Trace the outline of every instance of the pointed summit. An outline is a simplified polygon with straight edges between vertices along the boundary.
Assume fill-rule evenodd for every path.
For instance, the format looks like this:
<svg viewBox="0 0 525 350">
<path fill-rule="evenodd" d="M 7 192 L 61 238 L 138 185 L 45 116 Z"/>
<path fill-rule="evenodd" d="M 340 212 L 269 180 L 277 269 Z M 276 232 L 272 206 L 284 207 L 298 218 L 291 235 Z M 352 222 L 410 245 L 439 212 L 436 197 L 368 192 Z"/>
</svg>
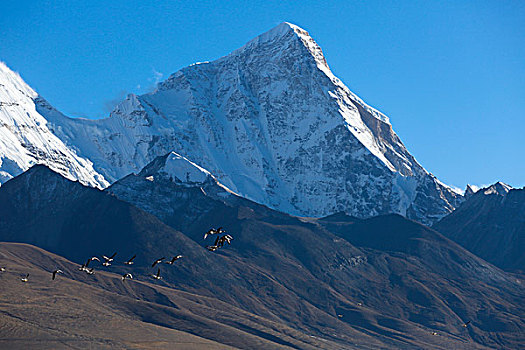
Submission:
<svg viewBox="0 0 525 350">
<path fill-rule="evenodd" d="M 469 185 L 471 184 L 467 184 L 464 194 L 464 197 L 467 199 L 471 197 L 476 191 Z"/>
<path fill-rule="evenodd" d="M 284 45 L 288 41 L 292 41 L 298 39 L 302 36 L 311 39 L 307 31 L 304 30 L 298 26 L 287 22 L 283 22 L 275 27 L 257 36 L 249 41 L 242 47 L 232 52 L 232 54 L 237 54 L 244 50 L 253 48 L 254 46 L 261 45 L 268 43 Z"/>
<path fill-rule="evenodd" d="M 24 82 L 20 75 L 9 68 L 4 62 L 0 61 L 0 86 L 2 89 L 2 101 L 4 106 L 8 103 L 16 103 L 17 100 L 21 100 L 19 94 L 25 95 L 30 98 L 35 98 L 37 95 L 35 91 Z"/>
<path fill-rule="evenodd" d="M 175 152 L 171 152 L 163 156 L 159 156 L 143 168 L 138 175 L 152 182 L 161 179 L 168 180 L 176 183 L 180 185 L 199 187 L 209 183 L 217 185 L 227 192 L 233 194 L 235 193 L 222 184 L 208 171 L 186 158 Z"/>
<path fill-rule="evenodd" d="M 194 163 L 182 156 L 174 152 L 171 152 L 166 155 L 159 157 L 145 167 L 138 175 L 143 177 L 158 176 L 162 176 L 176 182 L 185 183 L 191 183 L 200 184 L 205 182 L 208 177 L 213 177 L 210 172 Z"/>
<path fill-rule="evenodd" d="M 511 186 L 506 184 L 502 182 L 498 182 L 488 187 L 481 190 L 482 193 L 486 195 L 494 194 L 502 196 L 505 196 L 512 188 Z"/>
<path fill-rule="evenodd" d="M 268 41 L 273 41 L 287 38 L 291 38 L 291 34 L 295 32 L 296 29 L 303 30 L 297 26 L 287 22 L 283 22 L 278 25 L 262 34 L 258 35 L 258 36 L 251 40 L 240 49 L 242 49 L 255 43 L 260 43 Z"/>
<path fill-rule="evenodd" d="M 273 56 L 274 59 L 278 57 L 288 57 L 292 59 L 301 59 L 304 55 L 313 57 L 317 68 L 326 74 L 326 76 L 335 81 L 339 81 L 331 72 L 324 56 L 321 48 L 309 34 L 307 31 L 296 25 L 287 22 L 283 22 L 275 27 L 251 40 L 245 45 L 239 49 L 234 51 L 231 55 L 238 55 L 245 51 L 252 51 L 259 50 L 275 52 L 276 56 Z"/>
</svg>

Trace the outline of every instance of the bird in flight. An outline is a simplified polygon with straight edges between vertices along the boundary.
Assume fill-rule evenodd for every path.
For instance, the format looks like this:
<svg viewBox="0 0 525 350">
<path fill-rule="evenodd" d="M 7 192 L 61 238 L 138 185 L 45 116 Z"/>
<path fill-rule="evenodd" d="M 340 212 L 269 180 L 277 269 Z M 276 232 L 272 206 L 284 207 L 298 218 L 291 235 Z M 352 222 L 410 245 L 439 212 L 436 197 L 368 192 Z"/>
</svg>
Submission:
<svg viewBox="0 0 525 350">
<path fill-rule="evenodd" d="M 29 273 L 27 273 L 27 275 L 23 278 L 21 278 L 21 281 L 24 282 L 28 282 Z"/>
<path fill-rule="evenodd" d="M 160 268 L 158 268 L 158 271 L 156 275 L 152 274 L 151 277 L 157 280 L 159 280 L 163 278 L 160 275 Z"/>
<path fill-rule="evenodd" d="M 209 251 L 213 251 L 212 252 L 217 250 L 218 248 L 218 246 L 214 245 L 210 246 L 206 246 L 206 247 Z"/>
<path fill-rule="evenodd" d="M 122 281 L 124 281 L 128 278 L 129 279 L 133 279 L 133 277 L 131 273 L 127 273 L 122 276 Z"/>
<path fill-rule="evenodd" d="M 55 280 L 57 274 L 63 273 L 63 271 L 59 269 L 55 270 L 52 273 L 52 280 Z"/>
<path fill-rule="evenodd" d="M 112 256 L 108 257 L 104 255 L 102 256 L 105 261 L 103 261 L 105 262 L 101 264 L 104 266 L 110 266 L 112 261 L 113 261 L 113 260 L 117 253 L 115 252 Z"/>
<path fill-rule="evenodd" d="M 217 238 L 214 245 L 218 247 L 223 247 L 225 242 L 226 243 L 231 244 L 231 240 L 234 238 L 231 235 L 227 234 L 226 235 L 217 237 Z"/>
<path fill-rule="evenodd" d="M 209 230 L 204 234 L 204 239 L 205 239 L 210 235 L 216 234 L 217 232 L 215 228 L 213 228 Z"/>
<path fill-rule="evenodd" d="M 159 263 L 160 263 L 165 259 L 167 258 L 163 257 L 159 259 L 158 259 L 153 262 L 152 267 L 153 267 Z"/>
<path fill-rule="evenodd" d="M 174 256 L 171 260 L 172 261 L 167 261 L 164 263 L 171 265 L 173 265 L 174 262 L 179 259 L 183 257 L 182 255 L 176 255 L 178 256 Z"/>
<path fill-rule="evenodd" d="M 80 271 L 83 271 L 88 272 L 89 270 L 89 266 L 90 262 L 95 260 L 100 261 L 97 257 L 92 257 L 87 260 L 85 264 L 84 264 L 80 267 L 79 268 Z M 93 270 L 92 268 L 91 270 Z"/>
<path fill-rule="evenodd" d="M 90 262 L 95 260 L 100 262 L 100 259 L 98 257 L 94 256 L 89 259 L 87 260 Z"/>
<path fill-rule="evenodd" d="M 205 239 L 210 235 L 220 234 L 225 232 L 222 227 L 220 227 L 217 229 L 213 228 L 208 231 L 204 234 L 204 239 Z"/>
<path fill-rule="evenodd" d="M 132 261 L 136 258 L 136 255 L 135 255 L 129 259 L 129 260 L 125 262 L 123 263 L 127 265 L 131 265 L 135 262 Z"/>
<path fill-rule="evenodd" d="M 0 272 L 4 272 L 6 269 L 4 267 L 0 267 Z"/>
</svg>

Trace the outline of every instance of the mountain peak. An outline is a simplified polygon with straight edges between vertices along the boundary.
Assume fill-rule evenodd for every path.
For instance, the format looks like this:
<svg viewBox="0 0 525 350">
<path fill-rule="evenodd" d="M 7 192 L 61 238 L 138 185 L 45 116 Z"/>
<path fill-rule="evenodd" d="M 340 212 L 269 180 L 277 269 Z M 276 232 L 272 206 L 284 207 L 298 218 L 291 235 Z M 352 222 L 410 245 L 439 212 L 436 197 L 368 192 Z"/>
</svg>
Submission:
<svg viewBox="0 0 525 350">
<path fill-rule="evenodd" d="M 282 37 L 298 30 L 302 31 L 302 29 L 295 25 L 288 22 L 283 22 L 278 25 L 260 35 L 248 42 L 248 44 L 256 40 L 261 41 L 268 40 L 272 40 L 276 38 Z"/>
<path fill-rule="evenodd" d="M 163 156 L 158 157 L 144 168 L 138 175 L 141 176 L 153 179 L 157 176 L 161 176 L 177 182 L 190 184 L 194 183 L 201 184 L 205 182 L 209 177 L 213 177 L 210 172 L 175 152 L 171 152 Z"/>
<path fill-rule="evenodd" d="M 429 224 L 453 210 L 463 199 L 425 170 L 408 151 L 392 128 L 387 117 L 365 103 L 349 90 L 330 70 L 320 47 L 304 29 L 285 22 L 249 41 L 245 46 L 217 60 L 184 68 L 173 74 L 152 92 L 139 96 L 130 96 L 114 109 L 110 118 L 95 121 L 62 119 L 53 121 L 53 132 L 68 144 L 74 145 L 78 154 L 93 161 L 96 170 L 112 182 L 130 173 L 137 173 L 145 166 L 144 177 L 163 178 L 157 172 L 167 175 L 184 185 L 192 186 L 214 175 L 219 182 L 246 198 L 290 214 L 304 216 L 324 216 L 341 211 L 360 218 L 396 212 Z M 42 116 L 49 117 L 46 110 L 42 110 Z M 165 155 L 176 149 L 178 154 Z"/>
<path fill-rule="evenodd" d="M 245 45 L 239 49 L 234 51 L 232 54 L 237 54 L 243 51 L 252 49 L 259 46 L 266 50 L 268 44 L 277 45 L 283 48 L 283 50 L 280 54 L 290 53 L 294 54 L 298 53 L 294 50 L 287 50 L 284 48 L 297 47 L 288 43 L 294 40 L 300 40 L 309 53 L 315 60 L 317 67 L 331 79 L 339 81 L 332 73 L 326 61 L 321 48 L 309 34 L 307 31 L 296 25 L 288 22 L 282 22 L 277 26 L 258 36 L 251 40 Z"/>
<path fill-rule="evenodd" d="M 266 42 L 273 42 L 277 40 L 289 39 L 293 39 L 295 37 L 291 34 L 295 34 L 295 36 L 303 35 L 304 36 L 309 36 L 308 32 L 296 25 L 292 24 L 288 22 L 283 22 L 278 25 L 267 31 L 257 36 L 248 42 L 242 47 L 239 50 L 252 45 L 258 43 L 258 44 Z"/>
<path fill-rule="evenodd" d="M 506 184 L 502 182 L 498 182 L 482 190 L 483 194 L 487 195 L 494 194 L 504 196 L 512 189 L 512 186 Z"/>
<path fill-rule="evenodd" d="M 10 101 L 5 99 L 18 99 L 17 95 L 22 94 L 31 98 L 35 98 L 37 95 L 35 91 L 27 84 L 25 82 L 18 73 L 10 69 L 4 62 L 0 61 L 0 87 L 5 95 L 1 95 L 2 99 L 1 99 L 3 103 L 14 103 L 17 101 Z M 13 95 L 13 91 L 15 94 Z"/>
<path fill-rule="evenodd" d="M 464 197 L 467 198 L 468 198 L 473 195 L 476 191 L 477 190 L 474 190 L 470 184 L 467 184 L 466 188 L 464 192 Z"/>
<path fill-rule="evenodd" d="M 145 178 L 150 181 L 154 181 L 160 177 L 185 186 L 201 186 L 206 183 L 214 183 L 227 192 L 234 194 L 230 189 L 223 185 L 207 170 L 196 164 L 185 157 L 173 151 L 163 156 L 159 156 L 140 171 L 139 176 Z"/>
</svg>

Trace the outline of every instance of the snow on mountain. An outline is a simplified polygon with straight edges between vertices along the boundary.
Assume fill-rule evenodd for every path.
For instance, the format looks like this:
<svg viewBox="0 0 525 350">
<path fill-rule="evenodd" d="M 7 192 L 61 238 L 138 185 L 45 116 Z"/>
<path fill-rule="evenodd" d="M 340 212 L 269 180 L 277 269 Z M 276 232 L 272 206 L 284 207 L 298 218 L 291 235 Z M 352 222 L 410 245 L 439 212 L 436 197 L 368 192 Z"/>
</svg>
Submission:
<svg viewBox="0 0 525 350">
<path fill-rule="evenodd" d="M 212 176 L 208 171 L 190 161 L 186 158 L 174 152 L 172 152 L 163 158 L 162 164 L 154 164 L 144 169 L 141 173 L 147 172 L 149 176 L 153 176 L 153 173 L 166 177 L 174 181 L 185 183 L 191 183 L 200 184 L 205 182 L 207 178 Z M 149 175 L 150 171 L 152 174 Z"/>
<path fill-rule="evenodd" d="M 112 182 L 140 169 L 157 157 L 175 151 L 209 171 L 223 184 L 240 195 L 273 208 L 292 214 L 306 216 L 322 216 L 342 211 L 357 217 L 366 217 L 386 213 L 398 213 L 427 224 L 434 222 L 454 209 L 464 199 L 419 165 L 394 132 L 387 117 L 366 104 L 333 75 L 320 48 L 305 30 L 288 23 L 282 23 L 226 56 L 214 61 L 191 65 L 173 74 L 151 93 L 139 96 L 131 94 L 117 106 L 107 119 L 91 120 L 67 118 L 41 100 L 37 100 L 36 110 L 48 120 L 52 132 L 79 155 L 93 162 L 95 170 Z"/>
<path fill-rule="evenodd" d="M 160 179 L 174 182 L 178 185 L 193 187 L 200 187 L 203 191 L 210 184 L 221 192 L 237 194 L 219 182 L 210 172 L 182 156 L 174 152 L 170 152 L 169 154 L 157 157 L 139 172 L 137 177 L 144 178 L 149 181 L 154 182 Z"/>
<path fill-rule="evenodd" d="M 50 128 L 48 122 L 36 109 L 35 101 L 39 100 L 43 106 L 46 102 L 40 99 L 35 91 L 24 82 L 19 75 L 10 70 L 4 63 L 0 62 L 0 185 L 15 176 L 23 172 L 36 164 L 44 164 L 69 179 L 78 180 L 84 184 L 95 187 L 104 188 L 109 184 L 104 178 L 93 169 L 93 165 L 89 160 L 79 156 L 56 136 Z"/>
<path fill-rule="evenodd" d="M 512 188 L 511 186 L 506 184 L 502 182 L 498 182 L 488 187 L 482 189 L 482 193 L 486 195 L 494 194 L 502 196 L 505 196 Z"/>
<path fill-rule="evenodd" d="M 406 149 L 392 128 L 387 117 L 364 103 L 331 73 L 321 49 L 305 30 L 293 25 L 284 23 L 248 42 L 243 47 L 216 61 L 189 66 L 172 75 L 153 92 L 142 96 L 130 95 L 112 112 L 109 118 L 101 120 L 67 119 L 55 111 L 38 108 L 55 125 L 58 136 L 95 164 L 95 169 L 112 182 L 130 173 L 138 171 L 156 157 L 174 151 L 182 154 L 214 174 L 220 182 L 241 195 L 271 207 L 296 215 L 321 216 L 342 210 L 359 218 L 390 212 L 399 213 L 426 223 L 432 222 L 452 211 L 462 198 L 422 168 Z"/>
<path fill-rule="evenodd" d="M 477 190 L 475 187 L 476 186 L 472 186 L 469 184 L 468 183 L 464 192 L 464 195 L 465 199 L 466 199 L 472 196 Z"/>
</svg>

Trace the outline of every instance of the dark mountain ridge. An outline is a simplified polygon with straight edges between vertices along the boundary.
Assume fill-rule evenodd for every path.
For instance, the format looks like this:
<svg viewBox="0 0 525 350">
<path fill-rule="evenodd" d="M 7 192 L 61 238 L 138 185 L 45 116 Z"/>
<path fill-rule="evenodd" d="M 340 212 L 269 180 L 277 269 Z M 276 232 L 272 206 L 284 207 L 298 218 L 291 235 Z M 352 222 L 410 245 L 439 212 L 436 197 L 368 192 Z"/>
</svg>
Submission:
<svg viewBox="0 0 525 350">
<path fill-rule="evenodd" d="M 525 273 L 525 189 L 514 189 L 507 185 L 498 182 L 471 195 L 465 203 L 437 223 L 433 227 L 468 250 L 502 269 L 512 272 Z"/>
<path fill-rule="evenodd" d="M 9 208 L 8 215 L 2 215 L 0 221 L 0 239 L 46 245 L 51 250 L 79 262 L 94 254 L 111 254 L 115 249 L 122 260 L 138 253 L 135 269 L 138 276 L 148 276 L 152 261 L 160 256 L 183 253 L 180 265 L 163 269 L 164 279 L 160 284 L 208 297 L 216 298 L 265 319 L 326 340 L 343 348 L 514 348 L 523 341 L 523 290 L 516 279 L 473 255 L 435 231 L 399 216 L 391 215 L 361 221 L 344 215 L 323 219 L 299 218 L 278 212 L 235 195 L 209 180 L 191 186 L 156 173 L 129 175 L 103 192 L 67 180 L 43 167 L 35 167 L 0 187 L 0 209 Z M 233 244 L 214 253 L 206 251 L 201 235 L 212 226 L 224 226 L 234 237 Z M 122 272 L 125 268 L 115 263 L 111 271 Z M 466 320 L 473 320 L 468 329 L 461 327 Z"/>
<path fill-rule="evenodd" d="M 321 219 L 298 218 L 277 212 L 232 194 L 219 195 L 209 187 L 217 187 L 213 182 L 207 182 L 192 189 L 158 173 L 149 171 L 129 176 L 113 184 L 107 191 L 152 213 L 169 225 L 183 232 L 197 241 L 201 240 L 200 232 L 206 229 L 206 223 L 223 223 L 234 232 L 250 233 L 251 237 L 236 242 L 228 251 L 251 261 L 256 261 L 258 266 L 274 266 L 271 273 L 278 279 L 286 279 L 280 273 L 282 257 L 290 254 L 315 277 L 323 281 L 342 295 L 353 295 L 350 305 L 355 305 L 357 300 L 366 300 L 380 310 L 384 307 L 384 300 L 396 299 L 398 293 L 392 285 L 411 284 L 415 288 L 409 292 L 403 290 L 401 300 L 409 295 L 430 295 L 429 299 L 441 304 L 444 295 L 448 298 L 462 293 L 464 280 L 478 279 L 480 290 L 487 288 L 487 284 L 498 285 L 511 278 L 475 256 L 435 231 L 397 215 L 387 215 L 365 220 L 357 219 L 341 213 Z M 454 308 L 462 308 L 455 317 L 468 319 L 473 311 L 467 306 L 461 306 L 458 298 L 454 297 Z M 405 306 L 397 308 L 393 306 L 390 315 L 407 314 L 406 300 L 391 303 Z M 297 231 L 292 233 L 299 225 L 315 233 L 310 235 Z M 374 282 L 386 278 L 378 293 Z M 281 231 L 277 236 L 270 232 L 277 228 Z M 363 293 L 362 287 L 368 291 L 372 284 L 373 292 Z M 421 322 L 426 322 L 423 317 L 412 315 Z M 421 312 L 420 305 L 413 310 L 417 314 Z M 153 176 L 156 181 L 148 181 L 147 176 Z M 444 278 L 448 287 L 438 282 Z M 433 306 L 429 306 L 427 312 L 432 313 Z M 512 292 L 513 296 L 520 298 L 518 293 Z M 257 236 L 250 231 L 261 232 Z M 362 278 L 361 283 L 353 283 Z M 415 305 L 412 299 L 408 304 Z M 265 237 L 261 242 L 259 236 Z M 482 303 L 476 306 L 482 308 Z"/>
</svg>

